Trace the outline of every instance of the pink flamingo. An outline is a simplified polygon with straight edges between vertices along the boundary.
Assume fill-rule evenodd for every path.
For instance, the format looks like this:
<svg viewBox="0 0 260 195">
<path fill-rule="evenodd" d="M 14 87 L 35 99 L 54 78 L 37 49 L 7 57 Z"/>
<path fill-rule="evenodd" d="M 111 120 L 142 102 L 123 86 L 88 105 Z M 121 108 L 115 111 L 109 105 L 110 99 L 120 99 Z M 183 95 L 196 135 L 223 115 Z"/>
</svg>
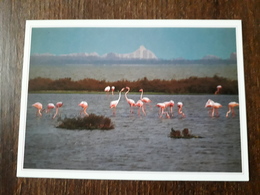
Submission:
<svg viewBox="0 0 260 195">
<path fill-rule="evenodd" d="M 159 118 L 160 118 L 164 115 L 162 114 L 166 114 L 166 117 L 169 118 L 170 118 L 170 115 L 168 114 L 169 113 L 164 111 L 166 107 L 167 107 L 165 103 L 157 103 L 157 105 L 156 106 L 160 108 L 159 113 L 160 114 Z"/>
<path fill-rule="evenodd" d="M 219 114 L 218 110 L 221 106 L 222 108 L 222 105 L 216 102 L 214 102 L 213 106 L 212 117 L 214 117 L 214 112 L 216 112 L 216 115 L 218 118 Z"/>
<path fill-rule="evenodd" d="M 42 112 L 43 108 L 43 107 L 41 103 L 39 102 L 37 102 L 31 105 L 37 109 L 36 116 L 42 116 L 41 110 Z"/>
<path fill-rule="evenodd" d="M 178 114 L 182 115 L 182 117 L 185 117 L 185 115 L 182 110 L 183 106 L 183 103 L 182 102 L 178 102 L 177 104 L 178 108 Z"/>
<path fill-rule="evenodd" d="M 125 90 L 124 89 L 123 87 L 119 93 L 119 98 L 116 100 L 110 102 L 110 108 L 113 108 L 113 115 L 117 114 L 116 113 L 116 108 L 120 100 L 121 96 L 121 92 Z"/>
<path fill-rule="evenodd" d="M 139 117 L 140 115 L 140 111 L 141 109 L 144 115 L 145 117 L 146 115 L 143 105 L 145 104 L 141 101 L 143 100 L 138 100 L 136 104 L 134 105 L 137 107 L 139 107 L 138 112 Z"/>
<path fill-rule="evenodd" d="M 115 87 L 113 86 L 111 87 L 112 95 L 114 95 L 114 93 Z"/>
<path fill-rule="evenodd" d="M 218 109 L 221 107 L 222 107 L 222 105 L 218 103 L 213 101 L 214 100 L 209 99 L 206 103 L 205 107 L 210 107 L 211 108 L 209 114 L 211 111 L 211 117 L 214 117 L 215 111 L 216 113 L 217 118 L 219 115 Z"/>
<path fill-rule="evenodd" d="M 63 103 L 61 102 L 57 102 L 56 105 L 56 111 L 53 117 L 53 119 L 56 117 L 59 111 L 59 108 L 63 106 Z"/>
<path fill-rule="evenodd" d="M 129 99 L 127 96 L 128 92 L 129 94 L 130 88 L 128 87 L 126 87 L 127 91 L 125 94 L 126 101 L 127 101 L 130 107 L 130 113 L 133 113 L 133 108 L 135 105 L 135 101 L 133 99 Z"/>
<path fill-rule="evenodd" d="M 209 115 L 212 115 L 213 107 L 214 101 L 210 99 L 209 98 L 205 105 L 205 109 L 207 107 L 211 108 L 209 110 Z"/>
<path fill-rule="evenodd" d="M 166 109 L 168 107 L 170 107 L 170 113 L 173 117 L 173 112 L 174 102 L 175 101 L 171 100 L 167 102 L 164 102 L 164 104 L 166 105 Z"/>
<path fill-rule="evenodd" d="M 141 89 L 138 91 L 142 93 L 141 94 L 140 98 L 143 103 L 144 101 L 144 107 L 146 103 L 150 104 L 151 100 L 149 98 L 145 97 L 143 97 L 143 89 Z"/>
<path fill-rule="evenodd" d="M 230 102 L 228 105 L 229 110 L 228 111 L 226 114 L 226 117 L 228 117 L 229 113 L 232 112 L 232 115 L 234 118 L 235 114 L 234 107 L 239 106 L 239 103 L 235 102 Z"/>
<path fill-rule="evenodd" d="M 48 113 L 53 109 L 55 108 L 55 105 L 52 103 L 48 103 L 46 113 Z"/>
<path fill-rule="evenodd" d="M 80 114 L 84 113 L 86 116 L 90 116 L 89 115 L 86 111 L 88 107 L 88 103 L 86 101 L 82 101 L 79 105 L 78 103 L 78 106 L 82 107 L 83 110 L 81 110 Z"/>
<path fill-rule="evenodd" d="M 215 90 L 215 95 L 219 94 L 220 90 L 222 87 L 221 85 L 218 85 L 217 88 L 216 92 Z"/>
<path fill-rule="evenodd" d="M 107 95 L 109 95 L 110 87 L 111 86 L 106 86 L 108 87 L 105 87 L 104 91 L 105 91 Z"/>
</svg>

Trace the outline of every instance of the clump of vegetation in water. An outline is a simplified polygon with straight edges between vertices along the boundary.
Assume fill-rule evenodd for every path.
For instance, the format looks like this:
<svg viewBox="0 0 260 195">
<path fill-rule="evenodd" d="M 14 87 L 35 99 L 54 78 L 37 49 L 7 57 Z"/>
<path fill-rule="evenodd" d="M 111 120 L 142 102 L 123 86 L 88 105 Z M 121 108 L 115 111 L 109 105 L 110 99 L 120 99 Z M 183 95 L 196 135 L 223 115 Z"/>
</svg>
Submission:
<svg viewBox="0 0 260 195">
<path fill-rule="evenodd" d="M 57 128 L 61 128 L 73 130 L 93 130 L 97 129 L 104 130 L 109 130 L 114 129 L 114 126 L 110 118 L 100 115 L 90 114 L 89 116 L 72 118 L 67 118 L 63 119 L 57 127 Z"/>
<path fill-rule="evenodd" d="M 169 137 L 174 138 L 187 138 L 185 139 L 194 138 L 202 138 L 204 137 L 193 135 L 191 134 L 189 129 L 186 128 L 181 131 L 182 130 L 174 130 L 172 127 L 171 130 Z"/>
</svg>

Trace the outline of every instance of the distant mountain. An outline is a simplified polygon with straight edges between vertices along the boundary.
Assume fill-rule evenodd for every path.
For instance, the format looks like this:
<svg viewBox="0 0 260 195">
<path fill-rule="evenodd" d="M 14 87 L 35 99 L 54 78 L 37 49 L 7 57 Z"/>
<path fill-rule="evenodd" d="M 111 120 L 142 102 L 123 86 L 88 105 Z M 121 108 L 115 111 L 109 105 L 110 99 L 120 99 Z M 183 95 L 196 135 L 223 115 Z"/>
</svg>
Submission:
<svg viewBox="0 0 260 195">
<path fill-rule="evenodd" d="M 95 52 L 89 53 L 75 53 L 56 55 L 48 53 L 39 54 L 35 54 L 31 55 L 31 63 L 35 65 L 54 64 L 58 65 L 69 64 L 111 64 L 109 63 L 116 64 L 222 64 L 220 63 L 232 64 L 236 63 L 236 53 L 234 52 L 230 54 L 230 58 L 226 59 L 223 59 L 217 56 L 213 55 L 205 55 L 203 58 L 199 59 L 190 60 L 182 58 L 177 58 L 169 60 L 164 59 L 160 59 L 151 51 L 147 49 L 141 45 L 139 48 L 131 53 L 122 54 L 116 53 L 111 52 L 103 55 L 102 56 Z"/>
<path fill-rule="evenodd" d="M 128 60 L 134 59 L 134 60 L 138 59 L 143 60 L 153 60 L 158 59 L 155 54 L 151 51 L 147 49 L 146 49 L 142 44 L 138 49 L 131 53 L 122 54 L 116 53 L 108 53 L 101 56 L 97 53 L 96 52 L 88 53 L 80 53 L 62 54 L 57 56 L 60 57 L 84 57 L 88 58 L 89 57 L 94 58 L 92 57 L 98 58 L 104 60 L 104 59 L 111 60 L 130 59 Z M 44 57 L 51 56 L 55 56 L 55 55 L 47 53 L 43 54 L 35 54 L 32 56 L 46 56 Z"/>
<path fill-rule="evenodd" d="M 158 59 L 155 54 L 151 51 L 147 49 L 143 46 L 141 45 L 137 50 L 131 53 L 123 54 L 113 53 L 109 53 L 102 56 L 103 58 L 114 59 L 145 59 L 149 60 L 154 59 Z"/>
</svg>

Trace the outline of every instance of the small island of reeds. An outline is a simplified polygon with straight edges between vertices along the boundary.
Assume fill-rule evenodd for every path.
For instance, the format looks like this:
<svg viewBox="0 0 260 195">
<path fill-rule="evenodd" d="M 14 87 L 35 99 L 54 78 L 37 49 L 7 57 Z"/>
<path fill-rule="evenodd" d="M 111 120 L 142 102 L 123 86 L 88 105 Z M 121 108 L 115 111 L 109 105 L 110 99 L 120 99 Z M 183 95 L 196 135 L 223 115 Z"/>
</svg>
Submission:
<svg viewBox="0 0 260 195">
<path fill-rule="evenodd" d="M 172 127 L 171 130 L 169 137 L 174 138 L 178 138 L 176 139 L 182 138 L 186 139 L 195 138 L 202 138 L 204 137 L 193 135 L 191 134 L 189 129 L 185 128 L 181 131 L 182 130 L 174 130 Z"/>
<path fill-rule="evenodd" d="M 60 128 L 72 130 L 109 130 L 114 129 L 114 124 L 112 123 L 110 118 L 99 115 L 91 114 L 88 116 L 82 117 L 66 118 L 62 119 L 57 127 L 58 128 Z"/>
</svg>

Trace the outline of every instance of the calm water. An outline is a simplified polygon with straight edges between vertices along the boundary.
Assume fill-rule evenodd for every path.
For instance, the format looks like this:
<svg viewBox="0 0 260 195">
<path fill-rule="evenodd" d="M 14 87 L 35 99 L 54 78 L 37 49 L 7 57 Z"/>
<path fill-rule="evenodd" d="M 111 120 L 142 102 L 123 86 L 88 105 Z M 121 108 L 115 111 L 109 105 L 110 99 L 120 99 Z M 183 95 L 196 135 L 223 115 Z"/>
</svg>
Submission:
<svg viewBox="0 0 260 195">
<path fill-rule="evenodd" d="M 231 101 L 238 101 L 238 96 L 234 95 L 145 95 L 153 101 L 151 108 L 147 106 L 147 116 L 138 117 L 136 108 L 134 116 L 129 113 L 129 106 L 123 96 L 118 104 L 116 116 L 112 116 L 112 111 L 109 107 L 109 101 L 117 99 L 118 94 L 108 97 L 104 94 L 29 94 L 26 130 L 24 168 L 51 169 L 109 170 L 134 171 L 172 171 L 217 172 L 241 172 L 241 152 L 239 118 L 238 113 L 240 108 L 236 108 L 237 117 L 231 118 L 226 118 L 227 104 Z M 34 116 L 36 111 L 31 105 L 37 101 L 42 102 L 45 106 L 50 102 L 54 103 L 61 101 L 65 104 L 61 109 L 61 117 L 70 116 L 77 116 L 81 108 L 77 106 L 83 99 L 89 103 L 88 113 L 101 114 L 110 117 L 115 125 L 115 130 L 106 131 L 94 130 L 73 131 L 55 128 L 59 119 L 51 119 L 51 115 L 44 115 L 42 118 Z M 159 102 L 169 101 L 174 100 L 176 105 L 178 101 L 182 101 L 184 104 L 183 112 L 188 116 L 184 118 L 179 117 L 177 113 L 177 105 L 174 106 L 174 117 L 170 119 L 165 118 L 161 119 L 158 118 L 158 108 L 154 105 Z M 205 138 L 197 139 L 173 139 L 168 137 L 171 128 L 182 130 L 184 128 L 189 128 L 194 135 L 202 136 Z M 216 118 L 210 118 L 206 108 L 204 108 L 206 102 L 209 98 L 224 105 L 219 109 L 220 117 Z M 139 100 L 139 95 L 131 95 L 130 91 L 129 97 L 135 100 Z"/>
<path fill-rule="evenodd" d="M 30 66 L 30 79 L 38 77 L 42 77 L 54 79 L 68 77 L 73 79 L 78 80 L 86 78 L 90 78 L 104 80 L 113 82 L 118 80 L 125 79 L 130 81 L 137 80 L 141 78 L 146 77 L 150 80 L 155 79 L 164 79 L 168 80 L 173 79 L 183 79 L 188 78 L 192 76 L 203 77 L 211 77 L 215 75 L 235 80 L 237 79 L 237 69 L 236 65 L 198 65 L 194 64 L 190 65 L 145 65 L 132 64 L 128 65 L 75 65 L 53 66 L 48 65 L 36 66 Z"/>
</svg>

